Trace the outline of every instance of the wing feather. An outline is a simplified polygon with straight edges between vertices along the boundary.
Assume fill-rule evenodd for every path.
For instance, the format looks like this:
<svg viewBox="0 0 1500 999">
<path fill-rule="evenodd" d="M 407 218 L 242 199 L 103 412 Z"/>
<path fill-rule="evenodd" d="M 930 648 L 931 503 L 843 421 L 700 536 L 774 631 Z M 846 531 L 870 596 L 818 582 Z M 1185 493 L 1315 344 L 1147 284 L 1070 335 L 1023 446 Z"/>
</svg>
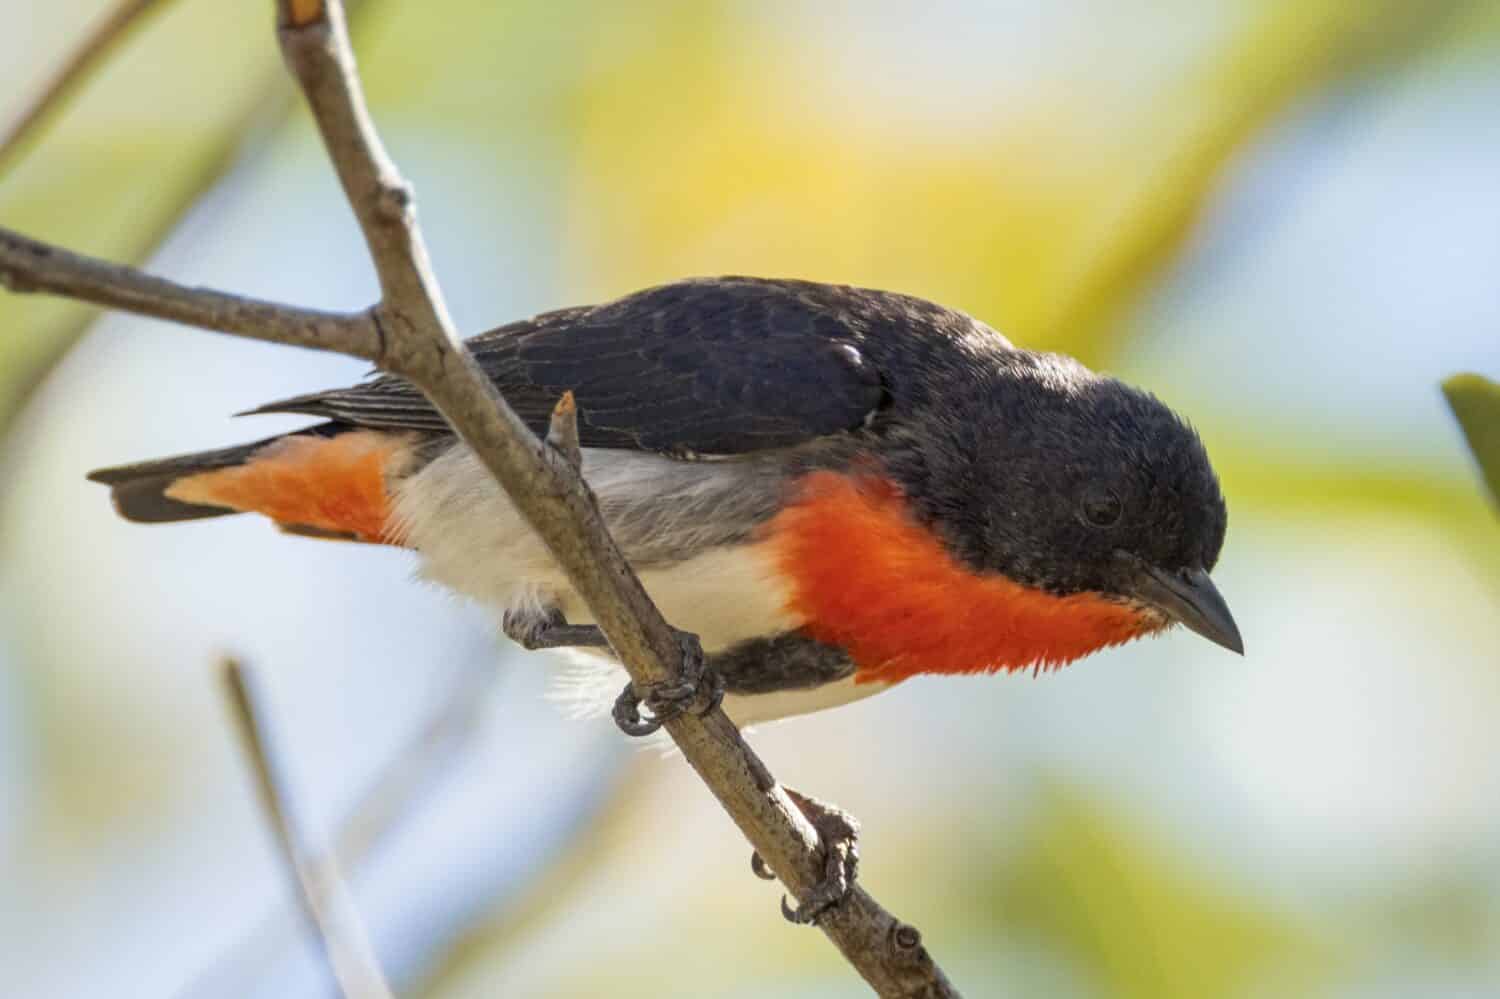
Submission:
<svg viewBox="0 0 1500 999">
<path fill-rule="evenodd" d="M 579 406 L 581 443 L 595 447 L 620 447 L 681 454 L 728 455 L 799 444 L 819 437 L 859 428 L 882 403 L 887 387 L 860 347 L 868 328 L 858 310 L 849 308 L 849 289 L 803 283 L 724 278 L 686 281 L 647 290 L 604 305 L 554 311 L 482 334 L 468 341 L 477 361 L 533 430 L 544 432 L 552 407 L 564 391 L 573 390 Z M 300 413 L 360 426 L 443 432 L 447 424 L 412 385 L 390 375 L 352 387 L 303 395 L 257 407 L 251 413 Z M 841 294 L 813 295 L 815 289 L 830 289 Z"/>
</svg>

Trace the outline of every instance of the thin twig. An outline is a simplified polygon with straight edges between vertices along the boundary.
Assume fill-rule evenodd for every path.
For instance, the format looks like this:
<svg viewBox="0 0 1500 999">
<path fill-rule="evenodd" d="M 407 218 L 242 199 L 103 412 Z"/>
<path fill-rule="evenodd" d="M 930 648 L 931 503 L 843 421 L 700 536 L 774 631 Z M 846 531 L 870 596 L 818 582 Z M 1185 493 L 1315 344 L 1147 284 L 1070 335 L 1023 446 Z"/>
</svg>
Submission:
<svg viewBox="0 0 1500 999">
<path fill-rule="evenodd" d="M 147 316 L 256 339 L 342 353 L 371 360 L 379 358 L 382 346 L 381 332 L 369 313 L 336 313 L 297 308 L 208 289 L 185 286 L 124 265 L 120 265 L 64 250 L 0 227 L 0 284 L 15 292 L 44 292 Z"/>
<path fill-rule="evenodd" d="M 535 437 L 516 415 L 458 338 L 437 285 L 415 217 L 412 192 L 385 152 L 366 109 L 339 0 L 278 0 L 279 35 L 285 60 L 302 87 L 342 186 L 362 228 L 382 289 L 382 300 L 367 313 L 374 335 L 355 318 L 295 310 L 261 314 L 267 326 L 248 330 L 240 308 L 229 308 L 222 293 L 201 293 L 129 271 L 112 277 L 168 295 L 114 294 L 96 260 L 6 249 L 19 238 L 0 232 L 0 279 L 16 290 L 44 290 L 263 339 L 336 350 L 345 348 L 416 384 L 488 469 L 566 574 L 638 687 L 672 682 L 679 673 L 684 649 L 613 542 L 585 484 L 567 458 Z M 814 829 L 719 708 L 702 715 L 682 713 L 665 724 L 683 754 L 754 847 L 800 901 L 810 894 L 823 875 L 822 850 Z M 820 919 L 819 926 L 880 995 L 935 998 L 958 995 L 924 948 L 914 927 L 901 923 L 859 886 Z M 51 280 L 61 270 L 75 280 Z M 78 283 L 80 265 L 90 280 Z"/>
<path fill-rule="evenodd" d="M 392 993 L 385 981 L 349 893 L 331 856 L 310 857 L 303 850 L 304 837 L 299 832 L 286 780 L 273 754 L 247 667 L 230 658 L 224 662 L 224 674 L 230 698 L 256 776 L 259 795 L 277 835 L 281 854 L 295 883 L 304 913 L 320 940 L 331 969 L 345 999 L 392 999 Z"/>
<path fill-rule="evenodd" d="M 330 861 L 343 870 L 355 871 L 374 854 L 396 826 L 441 784 L 448 766 L 473 743 L 488 703 L 486 695 L 499 675 L 489 663 L 469 664 L 456 679 L 438 707 L 413 736 L 393 751 L 339 826 L 332 840 Z M 208 994 L 211 984 L 220 982 L 226 969 L 247 964 L 269 950 L 274 933 L 283 926 L 287 915 L 280 908 L 263 916 L 258 923 L 201 968 L 177 994 L 182 999 Z"/>
<path fill-rule="evenodd" d="M 546 443 L 555 449 L 576 469 L 581 468 L 582 459 L 576 400 L 573 392 L 569 390 L 564 392 L 551 413 Z"/>
<path fill-rule="evenodd" d="M 121 0 L 85 37 L 21 108 L 17 115 L 0 131 L 0 173 L 6 168 L 9 162 L 65 104 L 94 71 L 101 67 L 111 51 L 145 20 L 145 15 L 162 4 L 162 0 Z"/>
</svg>

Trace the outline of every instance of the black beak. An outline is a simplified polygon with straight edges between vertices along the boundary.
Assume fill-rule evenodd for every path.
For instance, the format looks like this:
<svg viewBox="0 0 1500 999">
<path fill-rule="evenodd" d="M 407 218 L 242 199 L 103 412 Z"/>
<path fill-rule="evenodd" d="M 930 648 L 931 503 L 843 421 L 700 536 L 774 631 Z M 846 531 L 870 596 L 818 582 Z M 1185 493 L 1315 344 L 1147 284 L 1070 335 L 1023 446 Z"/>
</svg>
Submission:
<svg viewBox="0 0 1500 999">
<path fill-rule="evenodd" d="M 1243 655 L 1243 643 L 1238 629 L 1226 603 L 1206 572 L 1202 570 L 1186 570 L 1174 573 L 1147 566 L 1137 579 L 1132 594 L 1201 636 L 1231 651 Z"/>
</svg>

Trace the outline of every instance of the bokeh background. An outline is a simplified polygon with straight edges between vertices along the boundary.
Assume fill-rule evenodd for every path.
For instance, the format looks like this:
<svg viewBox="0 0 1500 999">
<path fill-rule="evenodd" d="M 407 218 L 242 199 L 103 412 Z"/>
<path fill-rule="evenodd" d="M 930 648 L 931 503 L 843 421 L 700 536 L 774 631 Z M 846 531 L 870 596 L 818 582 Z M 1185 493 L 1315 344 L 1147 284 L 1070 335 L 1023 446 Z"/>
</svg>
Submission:
<svg viewBox="0 0 1500 999">
<path fill-rule="evenodd" d="M 1436 386 L 1450 372 L 1500 372 L 1500 3 L 1436 0 L 835 2 L 364 0 L 355 34 L 373 107 L 392 151 L 414 184 L 438 270 L 463 331 L 689 274 L 744 272 L 867 284 L 918 294 L 973 312 L 1024 345 L 1064 350 L 1159 393 L 1198 425 L 1223 476 L 1232 524 L 1218 572 L 1250 650 L 1243 661 L 1179 634 L 1107 653 L 1053 675 L 916 680 L 884 696 L 751 735 L 779 778 L 848 807 L 865 822 L 863 875 L 881 900 L 918 925 L 966 994 L 1057 997 L 1500 996 L 1500 527 Z M 856 996 L 864 990 L 820 934 L 781 923 L 775 889 L 749 876 L 746 845 L 678 758 L 636 750 L 605 721 L 568 721 L 546 700 L 551 663 L 507 648 L 483 613 L 412 581 L 407 553 L 282 537 L 249 517 L 150 530 L 116 520 L 88 468 L 263 436 L 297 422 L 226 417 L 266 399 L 358 378 L 356 363 L 0 295 L 0 994 L 19 996 L 326 996 L 331 986 L 299 923 L 213 667 L 231 649 L 259 669 L 302 813 L 341 852 L 387 973 L 408 996 Z M 332 309 L 364 306 L 376 292 L 356 231 L 278 62 L 266 2 L 178 0 L 148 22 L 27 155 L 0 164 L 0 221 L 25 232 L 184 279 Z M 104 2 L 0 0 L 0 114 L 12 114 Z"/>
</svg>

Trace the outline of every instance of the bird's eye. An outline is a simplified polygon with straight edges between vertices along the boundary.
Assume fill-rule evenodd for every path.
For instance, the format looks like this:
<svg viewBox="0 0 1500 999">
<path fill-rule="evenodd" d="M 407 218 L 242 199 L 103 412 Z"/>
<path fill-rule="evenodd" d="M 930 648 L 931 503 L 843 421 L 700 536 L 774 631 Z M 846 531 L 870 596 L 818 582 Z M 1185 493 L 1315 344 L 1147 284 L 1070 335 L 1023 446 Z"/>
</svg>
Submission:
<svg viewBox="0 0 1500 999">
<path fill-rule="evenodd" d="M 1122 512 L 1122 504 L 1118 495 L 1111 490 L 1100 488 L 1091 490 L 1084 496 L 1081 510 L 1083 518 L 1089 525 L 1100 528 L 1106 528 L 1114 525 L 1120 519 Z"/>
</svg>

